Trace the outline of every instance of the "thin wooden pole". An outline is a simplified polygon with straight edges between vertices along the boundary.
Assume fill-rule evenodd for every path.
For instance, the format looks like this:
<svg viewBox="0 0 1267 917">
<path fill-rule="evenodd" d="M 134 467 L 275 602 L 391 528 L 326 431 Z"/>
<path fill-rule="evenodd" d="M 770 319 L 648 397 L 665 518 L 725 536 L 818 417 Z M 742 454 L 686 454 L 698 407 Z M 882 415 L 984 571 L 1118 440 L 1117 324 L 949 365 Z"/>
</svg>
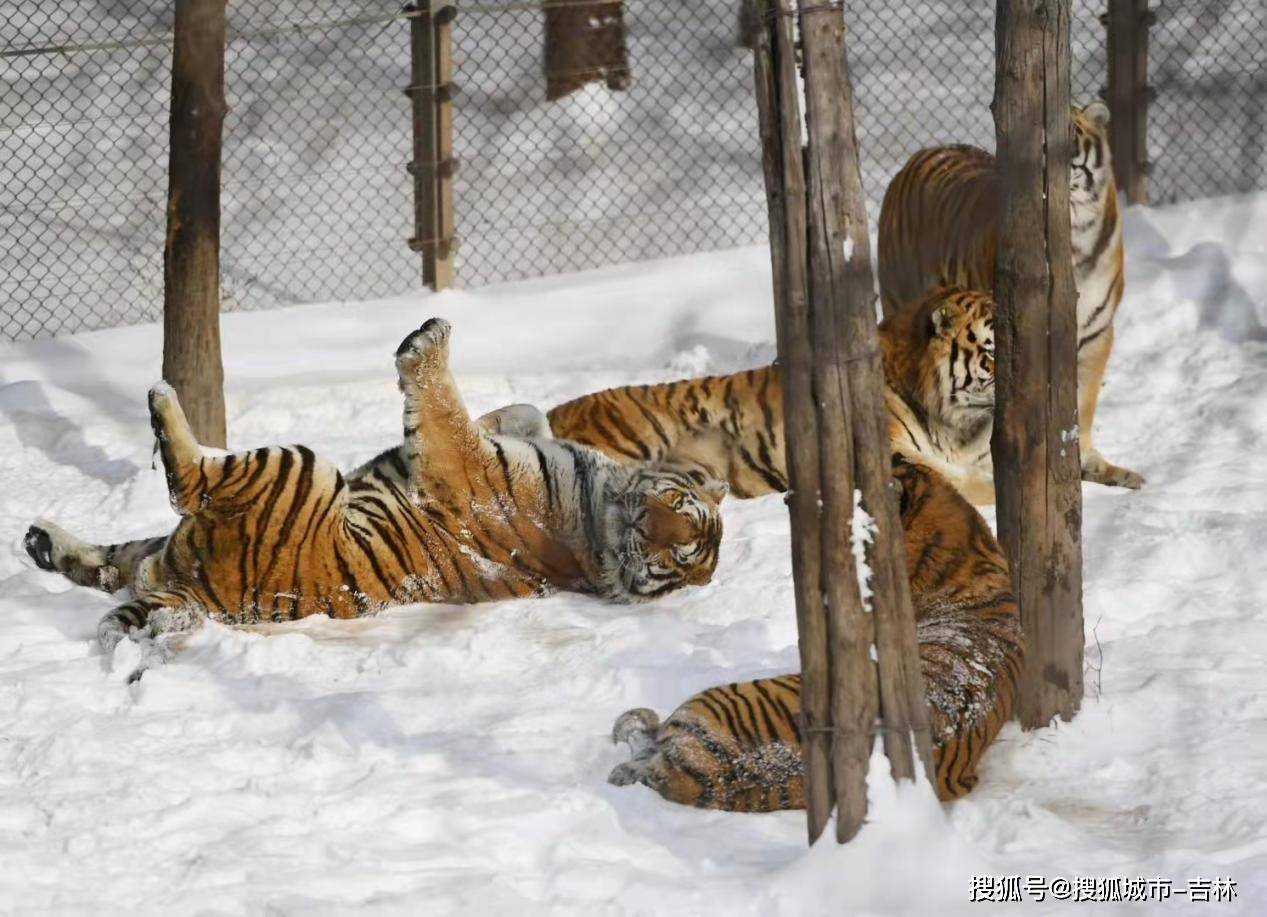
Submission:
<svg viewBox="0 0 1267 917">
<path fill-rule="evenodd" d="M 886 409 L 866 211 L 854 117 L 854 107 L 843 16 L 823 16 L 824 32 L 807 31 L 807 68 L 818 65 L 818 49 L 826 52 L 827 73 L 840 88 L 827 95 L 828 113 L 837 128 L 828 136 L 839 145 L 827 153 L 841 170 L 842 225 L 834 231 L 843 244 L 831 246 L 833 251 L 845 251 L 844 320 L 837 329 L 844 334 L 837 347 L 844 353 L 851 403 L 855 483 L 860 495 L 860 506 L 876 523 L 866 555 L 871 574 L 880 712 L 886 753 L 894 780 L 914 780 L 916 766 L 932 781 L 932 746 L 905 552 L 905 541 L 894 491 Z"/>
<path fill-rule="evenodd" d="M 407 241 L 411 249 L 421 254 L 423 285 L 437 289 L 436 241 L 439 237 L 439 203 L 436 179 L 437 111 L 435 100 L 436 77 L 435 30 L 432 12 L 432 0 L 419 0 L 416 4 L 407 5 L 404 10 L 420 14 L 409 18 L 411 69 L 410 85 L 404 90 L 411 102 L 413 157 L 407 168 L 413 179 L 414 213 L 414 236 Z"/>
<path fill-rule="evenodd" d="M 1129 203 L 1147 203 L 1146 177 L 1148 170 L 1147 139 L 1147 110 L 1152 95 L 1148 85 L 1148 31 L 1154 15 L 1148 8 L 1148 0 L 1108 0 L 1108 11 L 1103 18 L 1107 28 L 1108 76 L 1107 99 L 1110 109 L 1110 141 L 1117 184 Z"/>
<path fill-rule="evenodd" d="M 438 234 L 435 249 L 435 276 L 434 289 L 443 290 L 453 286 L 456 244 L 453 193 L 453 177 L 456 165 L 453 155 L 453 102 L 454 98 L 452 41 L 453 23 L 457 10 L 455 5 L 446 2 L 435 14 L 434 21 L 436 106 L 435 171 Z"/>
<path fill-rule="evenodd" d="M 900 521 L 893 492 L 869 249 L 841 12 L 822 4 L 794 10 L 790 0 L 767 0 L 761 8 L 754 61 L 767 196 L 789 474 L 793 564 L 802 670 L 802 738 L 810 841 L 818 838 L 835 803 L 838 841 L 848 840 L 859 830 L 866 812 L 866 779 L 879 711 L 883 717 L 885 746 L 896 779 L 914 777 L 916 748 L 928 773 L 931 748 Z M 873 596 L 864 607 L 854 558 L 855 480 L 862 507 L 875 519 L 877 531 L 865 550 Z M 792 17 L 800 15 L 808 144 L 802 151 L 799 94 L 795 75 Z"/>
<path fill-rule="evenodd" d="M 1081 597 L 1081 502 L 1076 385 L 1077 323 L 1070 236 L 1069 173 L 1071 154 L 1069 0 L 998 0 L 996 25 L 997 57 L 994 111 L 997 140 L 997 166 L 1001 188 L 995 297 L 1000 306 L 996 322 L 996 408 L 992 443 L 999 535 L 1008 557 L 1028 645 L 1017 710 L 1025 728 L 1045 726 L 1057 715 L 1069 720 L 1078 711 L 1083 693 L 1083 623 Z"/>
<path fill-rule="evenodd" d="M 779 367 L 784 395 L 784 420 L 789 480 L 788 502 L 792 535 L 792 557 L 801 666 L 802 744 L 809 842 L 813 843 L 821 834 L 831 814 L 834 795 L 832 781 L 830 687 L 826 611 L 822 589 L 818 432 L 813 390 L 813 349 L 808 290 L 805 182 L 801 146 L 799 89 L 797 84 L 793 30 L 787 0 L 764 0 L 762 25 L 757 31 L 754 67 L 769 216 Z"/>
<path fill-rule="evenodd" d="M 175 6 L 172 75 L 167 231 L 164 253 L 164 313 L 163 378 L 176 389 L 195 435 L 204 444 L 222 448 L 227 442 L 219 325 L 219 240 L 222 125 L 226 110 L 223 85 L 226 30 L 225 0 L 178 0 Z"/>
<path fill-rule="evenodd" d="M 836 732 L 833 756 L 838 841 L 848 841 L 859 829 L 866 810 L 865 785 L 877 714 L 882 713 L 884 745 L 895 779 L 914 779 L 917 742 L 927 775 L 931 750 L 901 526 L 893 491 L 870 253 L 845 42 L 843 10 L 825 5 L 803 5 L 801 15 L 807 120 L 811 298 L 816 328 L 816 390 L 820 406 L 820 446 L 823 499 L 823 565 L 840 573 L 824 578 L 831 635 L 832 714 Z M 871 571 L 871 615 L 863 608 L 852 556 L 856 486 L 860 505 L 876 521 L 876 531 L 864 553 Z"/>
</svg>

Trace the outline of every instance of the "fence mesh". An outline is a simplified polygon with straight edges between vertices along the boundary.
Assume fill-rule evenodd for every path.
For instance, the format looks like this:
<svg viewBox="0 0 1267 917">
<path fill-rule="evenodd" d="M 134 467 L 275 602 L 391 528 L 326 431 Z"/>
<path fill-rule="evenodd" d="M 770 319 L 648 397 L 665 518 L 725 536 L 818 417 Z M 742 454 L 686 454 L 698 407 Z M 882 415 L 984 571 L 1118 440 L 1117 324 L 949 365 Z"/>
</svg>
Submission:
<svg viewBox="0 0 1267 917">
<path fill-rule="evenodd" d="M 466 286 L 764 241 L 766 222 L 749 52 L 739 45 L 739 0 L 625 0 L 621 9 L 630 80 L 623 91 L 593 83 L 557 101 L 546 101 L 540 2 L 459 3 L 452 39 L 459 93 L 455 107 L 457 281 Z M 405 246 L 413 231 L 410 160 L 409 23 L 390 0 L 234 0 L 229 6 L 223 163 L 222 276 L 224 309 L 253 309 L 297 302 L 367 298 L 407 291 L 420 284 L 419 258 Z M 8 104 L 0 110 L 0 338 L 21 339 L 153 319 L 161 314 L 171 17 L 169 0 L 11 0 L 0 8 L 0 86 Z M 946 0 L 849 0 L 846 9 L 865 187 L 873 219 L 886 182 L 915 149 L 952 140 L 992 147 L 993 5 Z M 1150 113 L 1151 195 L 1162 201 L 1263 188 L 1267 13 L 1259 0 L 1178 0 L 1157 5 L 1149 71 L 1158 95 Z M 1073 0 L 1073 94 L 1085 102 L 1106 82 L 1102 0 Z"/>
</svg>

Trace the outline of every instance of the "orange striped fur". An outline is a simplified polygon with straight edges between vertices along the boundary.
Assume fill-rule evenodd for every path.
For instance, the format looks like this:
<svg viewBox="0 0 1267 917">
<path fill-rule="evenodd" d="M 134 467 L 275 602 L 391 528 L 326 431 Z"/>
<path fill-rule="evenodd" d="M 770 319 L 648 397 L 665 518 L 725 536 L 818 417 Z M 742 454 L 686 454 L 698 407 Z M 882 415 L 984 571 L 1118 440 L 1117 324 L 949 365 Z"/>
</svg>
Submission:
<svg viewBox="0 0 1267 917">
<path fill-rule="evenodd" d="M 915 153 L 888 185 L 881 208 L 878 237 L 878 276 L 885 316 L 890 318 L 919 302 L 930 290 L 949 286 L 993 292 L 1000 196 L 993 155 L 972 146 L 955 145 L 925 149 Z M 1079 434 L 1084 479 L 1110 485 L 1137 488 L 1145 482 L 1139 474 L 1109 463 L 1095 450 L 1092 441 L 1094 415 L 1112 345 L 1114 321 L 1124 290 L 1124 255 L 1119 204 L 1107 134 L 1108 108 L 1096 101 L 1072 113 L 1074 136 L 1070 189 L 1073 271 L 1077 289 Z"/>
<path fill-rule="evenodd" d="M 893 471 L 901 487 L 901 513 L 909 574 L 916 613 L 920 662 L 930 714 L 937 795 L 945 800 L 961 797 L 977 784 L 979 761 L 1011 714 L 1025 647 L 1005 557 L 984 520 L 954 489 L 930 470 L 898 460 Z M 800 728 L 800 675 L 787 675 L 709 688 L 688 699 L 663 722 L 648 708 L 623 713 L 613 728 L 613 740 L 628 742 L 634 757 L 613 770 L 609 780 L 619 785 L 643 783 L 675 803 L 735 811 L 766 811 L 804 807 Z"/>
<path fill-rule="evenodd" d="M 596 448 L 619 460 L 664 462 L 728 482 L 733 494 L 746 498 L 787 489 L 781 385 L 777 369 L 765 367 L 744 372 L 654 385 L 626 386 L 584 396 L 552 409 L 547 415 L 554 435 Z M 990 422 L 993 403 L 993 302 L 985 293 L 942 289 L 928 295 L 916 308 L 887 319 L 879 329 L 892 448 L 909 459 L 930 465 L 952 480 L 972 500 L 986 504 L 994 499 L 989 459 Z"/>
<path fill-rule="evenodd" d="M 715 567 L 722 532 L 718 504 L 725 486 L 682 471 L 616 463 L 596 451 L 558 440 L 492 436 L 470 419 L 448 369 L 448 323 L 434 318 L 403 342 L 395 357 L 404 400 L 404 443 L 346 476 L 303 446 L 211 455 L 196 442 L 173 391 L 163 384 L 151 390 L 150 408 L 173 507 L 182 518 L 170 536 L 108 547 L 88 545 L 50 524 L 37 524 L 27 533 L 26 548 L 39 565 L 105 591 L 132 585 L 134 597 L 102 619 L 98 636 L 106 649 L 128 634 L 149 639 L 194 628 L 205 615 L 232 624 L 295 619 L 314 614 L 353 618 L 395 604 L 415 602 L 462 603 L 533 596 L 561 588 L 623 600 L 646 600 L 682 586 L 707 582 Z"/>
</svg>

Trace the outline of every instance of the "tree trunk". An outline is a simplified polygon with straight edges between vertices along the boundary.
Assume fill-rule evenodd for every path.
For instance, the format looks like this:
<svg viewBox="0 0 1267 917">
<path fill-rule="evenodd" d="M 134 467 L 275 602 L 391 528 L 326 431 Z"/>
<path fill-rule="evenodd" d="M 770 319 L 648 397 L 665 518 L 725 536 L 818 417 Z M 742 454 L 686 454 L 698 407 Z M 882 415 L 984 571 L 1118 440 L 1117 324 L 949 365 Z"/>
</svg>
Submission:
<svg viewBox="0 0 1267 917">
<path fill-rule="evenodd" d="M 219 246 L 221 135 L 226 106 L 224 100 L 225 0 L 178 0 L 175 6 L 175 32 L 172 65 L 169 178 L 165 259 L 163 378 L 175 388 L 191 426 L 200 443 L 223 448 L 227 442 L 219 327 Z"/>
<path fill-rule="evenodd" d="M 1148 31 L 1153 15 L 1148 9 L 1148 0 L 1109 0 L 1106 17 L 1107 29 L 1108 81 L 1107 93 L 1111 116 L 1109 134 L 1117 185 L 1129 203 L 1147 203 L 1146 181 L 1148 165 L 1146 124 L 1149 99 L 1147 64 Z"/>
<path fill-rule="evenodd" d="M 559 99 L 591 82 L 604 81 L 609 89 L 622 90 L 628 88 L 630 77 L 623 21 L 623 0 L 607 2 L 578 2 L 574 0 L 544 0 L 545 38 L 544 63 L 547 85 L 546 96 L 548 101 Z"/>
<path fill-rule="evenodd" d="M 1078 711 L 1083 691 L 1083 624 L 1081 600 L 1081 502 L 1076 385 L 1077 323 L 1070 234 L 1069 179 L 1071 149 L 1070 98 L 1069 0 L 998 0 L 995 112 L 998 167 L 1001 191 L 995 297 L 1001 306 L 996 321 L 996 401 L 993 446 L 999 539 L 1007 552 L 1028 646 L 1018 705 L 1019 718 L 1025 728 L 1045 727 L 1056 714 L 1067 720 Z"/>
</svg>

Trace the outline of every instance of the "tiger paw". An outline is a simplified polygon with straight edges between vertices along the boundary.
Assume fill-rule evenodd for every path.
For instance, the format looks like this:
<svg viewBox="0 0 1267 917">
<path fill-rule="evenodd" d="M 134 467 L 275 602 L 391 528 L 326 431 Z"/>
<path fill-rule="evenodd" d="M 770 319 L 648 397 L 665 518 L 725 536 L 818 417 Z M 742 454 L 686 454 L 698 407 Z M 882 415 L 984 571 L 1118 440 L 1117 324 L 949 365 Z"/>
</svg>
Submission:
<svg viewBox="0 0 1267 917">
<path fill-rule="evenodd" d="M 647 765 L 645 761 L 634 760 L 617 765 L 609 774 L 607 779 L 610 784 L 617 786 L 627 786 L 644 782 L 647 775 Z"/>
<path fill-rule="evenodd" d="M 1109 486 L 1138 490 L 1146 483 L 1145 478 L 1137 472 L 1112 464 L 1097 452 L 1092 452 L 1082 463 L 1082 480 Z"/>
<path fill-rule="evenodd" d="M 406 337 L 396 350 L 396 365 L 401 379 L 416 377 L 422 368 L 433 370 L 443 369 L 447 364 L 447 347 L 451 332 L 450 322 L 440 318 L 430 318 L 418 329 Z"/>
<path fill-rule="evenodd" d="M 23 546 L 28 554 L 40 569 L 48 571 L 56 571 L 53 556 L 53 541 L 49 532 L 44 528 L 37 525 L 31 525 L 23 539 Z"/>
</svg>

